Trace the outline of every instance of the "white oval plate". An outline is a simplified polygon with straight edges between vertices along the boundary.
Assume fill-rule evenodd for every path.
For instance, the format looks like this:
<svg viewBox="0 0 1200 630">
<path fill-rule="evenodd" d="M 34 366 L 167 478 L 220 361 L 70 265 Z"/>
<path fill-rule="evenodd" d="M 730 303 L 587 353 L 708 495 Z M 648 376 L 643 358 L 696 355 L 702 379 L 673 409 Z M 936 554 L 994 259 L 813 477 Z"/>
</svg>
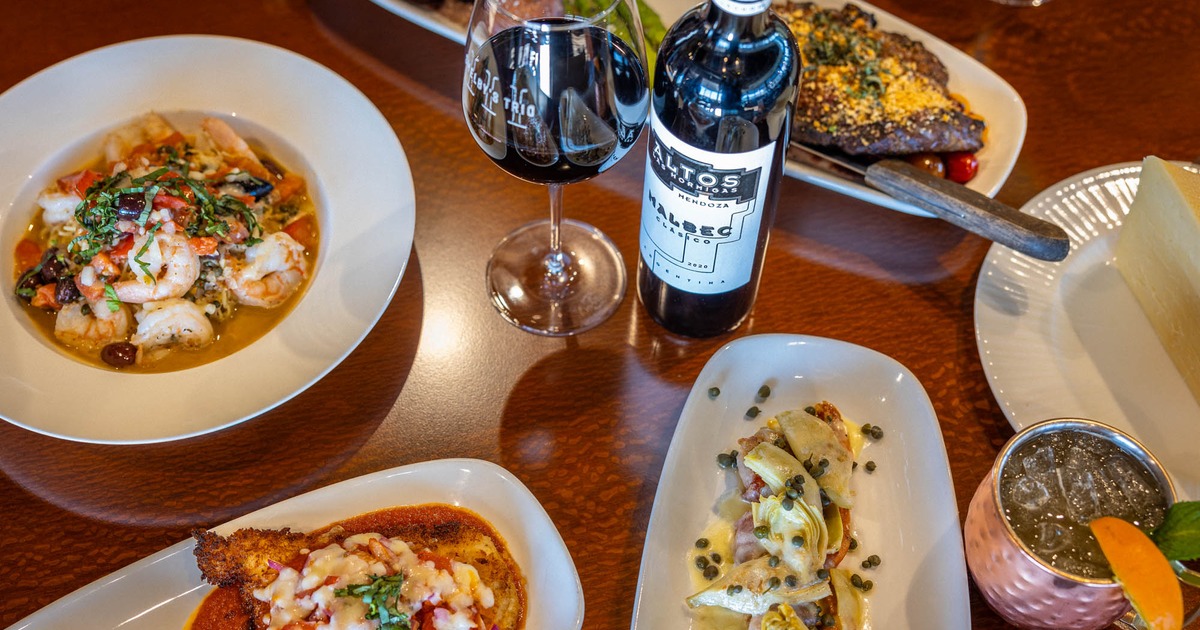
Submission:
<svg viewBox="0 0 1200 630">
<path fill-rule="evenodd" d="M 1023 101 L 1014 88 L 993 71 L 969 55 L 913 25 L 865 2 L 855 1 L 857 5 L 875 16 L 879 29 L 902 34 L 922 43 L 942 60 L 950 74 L 949 91 L 965 98 L 974 113 L 982 117 L 988 125 L 988 144 L 977 153 L 979 168 L 977 176 L 967 184 L 968 188 L 990 197 L 997 194 L 1009 176 L 1022 147 L 1027 127 L 1027 115 Z M 885 194 L 857 180 L 792 160 L 785 162 L 785 173 L 790 176 L 864 201 L 909 214 L 932 217 L 931 213 Z M 465 28 L 436 11 L 401 0 L 371 0 L 376 4 L 424 28 L 453 41 L 466 44 Z M 668 27 L 697 2 L 693 0 L 646 0 Z M 838 10 L 845 5 L 845 0 L 813 0 L 818 6 Z"/>
<path fill-rule="evenodd" d="M 867 598 L 873 626 L 955 630 L 970 627 L 966 569 L 954 491 L 939 423 L 925 390 L 909 370 L 885 355 L 854 344 L 817 337 L 781 334 L 750 336 L 733 341 L 716 352 L 699 375 L 681 413 L 658 486 L 645 542 L 631 628 L 638 630 L 680 629 L 697 627 L 684 601 L 692 593 L 691 564 L 695 540 L 716 517 L 712 511 L 719 497 L 737 484 L 733 474 L 716 466 L 715 455 L 737 447 L 736 439 L 752 434 L 761 424 L 745 420 L 746 409 L 757 404 L 763 420 L 776 413 L 826 400 L 836 405 L 846 417 L 860 423 L 878 424 L 886 433 L 881 441 L 868 441 L 859 460 L 875 460 L 879 469 L 867 475 L 860 466 L 853 478 L 856 505 L 851 518 L 859 546 L 841 565 L 856 570 L 867 555 L 880 554 L 883 564 L 862 574 L 876 583 Z M 755 394 L 764 383 L 772 387 L 769 399 L 756 403 Z M 710 386 L 721 390 L 715 400 L 707 395 Z"/>
<path fill-rule="evenodd" d="M 239 528 L 289 528 L 306 532 L 355 515 L 399 505 L 442 503 L 470 509 L 488 521 L 499 532 L 526 579 L 528 610 L 526 629 L 576 630 L 582 626 L 584 614 L 583 592 L 577 571 L 560 534 L 537 499 L 514 475 L 496 464 L 476 459 L 446 459 L 407 465 L 351 479 L 277 503 L 213 529 L 226 536 Z M 184 628 L 194 610 L 213 588 L 203 581 L 193 554 L 194 542 L 188 539 L 87 585 L 11 626 L 23 630 L 53 629 L 77 626 L 82 618 L 89 628 L 126 630 Z"/>
<path fill-rule="evenodd" d="M 1200 498 L 1200 464 L 1196 457 L 1196 445 L 1200 443 L 1200 408 L 1114 264 L 1116 240 L 1140 181 L 1141 162 L 1131 162 L 1094 169 L 1066 179 L 1031 199 L 1021 210 L 1064 227 L 1071 240 L 1071 254 L 1062 262 L 1039 261 L 994 244 L 983 262 L 975 297 L 975 324 L 978 349 L 990 387 L 1011 425 L 1018 430 L 1043 419 L 1082 416 L 1126 431 L 1144 443 L 1166 467 L 1182 500 Z"/>
<path fill-rule="evenodd" d="M 414 189 L 406 157 L 389 123 L 364 95 L 334 72 L 293 52 L 253 41 L 215 36 L 172 36 L 133 41 L 91 51 L 43 70 L 0 95 L 0 181 L 0 258 L 6 271 L 0 275 L 0 339 L 4 340 L 0 365 L 0 416 L 13 423 L 51 436 L 93 443 L 148 443 L 189 437 L 220 429 L 262 413 L 303 391 L 340 363 L 370 331 L 390 301 L 400 281 L 411 250 L 415 217 Z M 102 132 L 149 111 L 193 117 L 198 112 L 221 116 L 306 178 L 320 217 L 322 242 L 312 281 L 301 301 L 279 325 L 246 348 L 220 360 L 191 369 L 163 374 L 125 374 L 101 370 L 69 357 L 35 329 L 13 295 L 12 253 L 34 213 L 36 194 L 51 181 L 99 156 Z"/>
</svg>

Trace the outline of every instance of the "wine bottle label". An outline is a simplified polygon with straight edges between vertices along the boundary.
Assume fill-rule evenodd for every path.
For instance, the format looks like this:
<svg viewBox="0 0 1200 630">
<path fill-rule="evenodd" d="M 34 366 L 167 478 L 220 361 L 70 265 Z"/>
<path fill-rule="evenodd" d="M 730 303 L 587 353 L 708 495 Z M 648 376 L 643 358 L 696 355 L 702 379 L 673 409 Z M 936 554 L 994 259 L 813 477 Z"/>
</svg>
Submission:
<svg viewBox="0 0 1200 630">
<path fill-rule="evenodd" d="M 651 130 L 644 192 L 640 238 L 641 255 L 655 275 L 668 285 L 690 293 L 711 294 L 728 292 L 747 284 L 751 279 L 759 230 L 762 221 L 766 184 L 773 162 L 774 142 L 750 151 L 735 153 L 714 153 L 690 146 L 667 130 L 652 107 L 650 116 Z"/>
<path fill-rule="evenodd" d="M 772 4 L 772 0 L 712 0 L 719 8 L 730 14 L 741 16 L 755 15 L 766 11 Z"/>
</svg>

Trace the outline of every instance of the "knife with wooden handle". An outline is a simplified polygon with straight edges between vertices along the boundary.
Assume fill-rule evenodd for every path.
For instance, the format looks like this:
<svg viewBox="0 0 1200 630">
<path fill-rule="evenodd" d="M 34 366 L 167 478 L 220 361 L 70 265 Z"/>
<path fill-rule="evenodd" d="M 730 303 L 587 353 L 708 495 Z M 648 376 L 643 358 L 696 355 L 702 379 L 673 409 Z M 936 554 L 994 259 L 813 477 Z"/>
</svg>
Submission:
<svg viewBox="0 0 1200 630">
<path fill-rule="evenodd" d="M 942 219 L 978 235 L 1037 259 L 1048 261 L 1061 261 L 1070 253 L 1069 237 L 1062 228 L 1052 223 L 1026 214 L 957 183 L 937 177 L 905 161 L 887 158 L 866 165 L 850 156 L 844 157 L 824 150 L 793 142 L 791 146 L 797 147 L 864 176 L 867 184 L 895 198 L 927 211 Z"/>
</svg>

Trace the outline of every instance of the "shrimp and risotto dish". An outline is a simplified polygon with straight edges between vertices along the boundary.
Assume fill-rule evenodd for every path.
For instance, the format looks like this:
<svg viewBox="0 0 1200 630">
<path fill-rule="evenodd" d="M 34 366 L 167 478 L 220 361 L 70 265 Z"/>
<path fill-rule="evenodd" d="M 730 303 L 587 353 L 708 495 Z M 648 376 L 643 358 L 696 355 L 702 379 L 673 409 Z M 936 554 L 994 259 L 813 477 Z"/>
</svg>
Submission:
<svg viewBox="0 0 1200 630">
<path fill-rule="evenodd" d="M 283 317 L 307 284 L 319 241 L 317 218 L 303 179 L 257 152 L 221 118 L 202 118 L 198 134 L 187 136 L 153 112 L 105 136 L 101 160 L 59 179 L 39 194 L 35 216 L 15 250 L 16 293 L 39 328 L 75 356 L 94 365 L 138 371 L 165 371 L 192 367 L 232 353 L 261 336 Z"/>
</svg>

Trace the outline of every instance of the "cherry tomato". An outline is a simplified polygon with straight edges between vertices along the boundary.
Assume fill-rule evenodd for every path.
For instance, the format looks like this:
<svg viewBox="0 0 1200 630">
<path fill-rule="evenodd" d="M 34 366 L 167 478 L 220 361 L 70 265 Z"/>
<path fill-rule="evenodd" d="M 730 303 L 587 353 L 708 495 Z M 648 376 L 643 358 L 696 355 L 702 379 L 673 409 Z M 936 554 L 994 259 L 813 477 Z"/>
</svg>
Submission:
<svg viewBox="0 0 1200 630">
<path fill-rule="evenodd" d="M 941 178 L 945 178 L 945 166 L 944 162 L 940 156 L 934 153 L 918 153 L 906 156 L 906 161 L 924 170 L 937 177 Z"/>
<path fill-rule="evenodd" d="M 945 154 L 944 158 L 946 163 L 947 175 L 948 179 L 957 183 L 964 184 L 973 179 L 978 170 L 978 160 L 974 153 L 968 152 L 953 152 Z"/>
</svg>

